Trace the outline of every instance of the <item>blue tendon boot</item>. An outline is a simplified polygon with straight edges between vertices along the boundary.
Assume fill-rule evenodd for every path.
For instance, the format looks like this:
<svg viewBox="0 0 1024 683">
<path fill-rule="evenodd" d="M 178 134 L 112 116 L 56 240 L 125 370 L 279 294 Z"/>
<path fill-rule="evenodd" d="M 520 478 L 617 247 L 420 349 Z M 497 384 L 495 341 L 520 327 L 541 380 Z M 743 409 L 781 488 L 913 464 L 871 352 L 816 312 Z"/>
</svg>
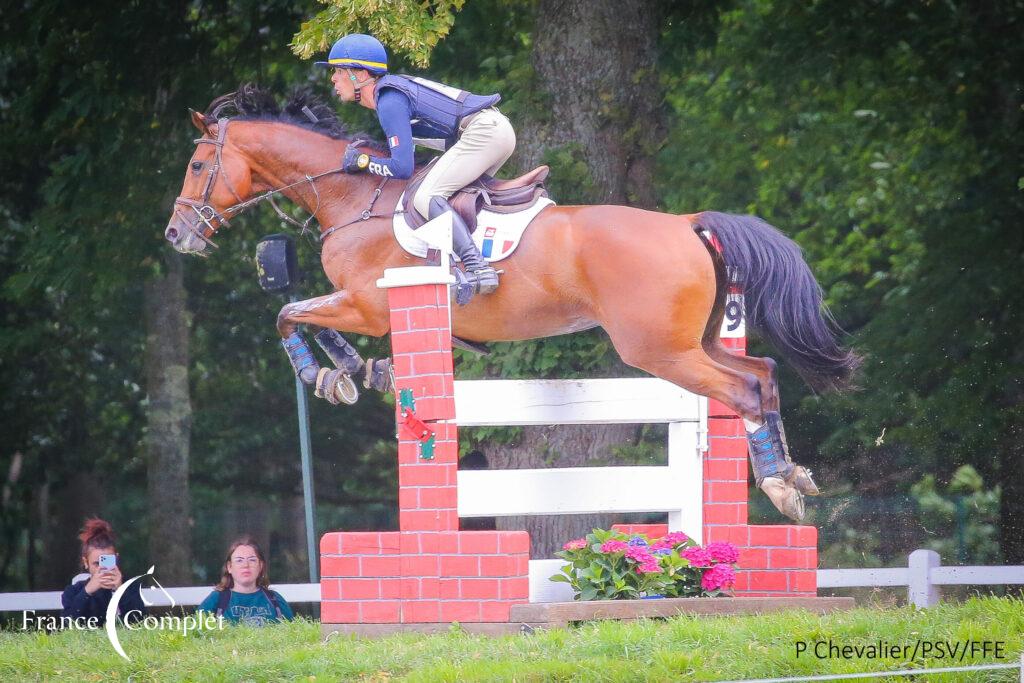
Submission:
<svg viewBox="0 0 1024 683">
<path fill-rule="evenodd" d="M 304 384 L 315 384 L 320 368 L 304 338 L 298 332 L 294 332 L 281 341 L 296 374 Z"/>
<path fill-rule="evenodd" d="M 750 459 L 756 484 L 772 501 L 778 510 L 788 517 L 798 522 L 802 521 L 805 513 L 804 495 L 817 495 L 819 492 L 808 470 L 793 463 L 789 457 L 781 424 L 781 418 L 778 412 L 772 411 L 765 413 L 765 423 L 754 431 L 747 434 Z"/>
</svg>

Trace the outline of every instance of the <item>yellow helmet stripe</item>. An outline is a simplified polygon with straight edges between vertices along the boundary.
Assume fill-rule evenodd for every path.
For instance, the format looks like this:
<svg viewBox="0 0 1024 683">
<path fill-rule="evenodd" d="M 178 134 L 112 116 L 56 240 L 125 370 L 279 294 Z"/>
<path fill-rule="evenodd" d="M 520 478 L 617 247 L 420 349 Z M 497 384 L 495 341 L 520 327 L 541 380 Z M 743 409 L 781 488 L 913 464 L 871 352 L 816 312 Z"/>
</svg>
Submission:
<svg viewBox="0 0 1024 683">
<path fill-rule="evenodd" d="M 355 59 L 347 58 L 337 58 L 333 59 L 329 59 L 328 62 L 333 65 L 350 64 L 360 66 L 366 66 L 385 69 L 387 68 L 387 63 L 383 62 L 375 62 Z"/>
</svg>

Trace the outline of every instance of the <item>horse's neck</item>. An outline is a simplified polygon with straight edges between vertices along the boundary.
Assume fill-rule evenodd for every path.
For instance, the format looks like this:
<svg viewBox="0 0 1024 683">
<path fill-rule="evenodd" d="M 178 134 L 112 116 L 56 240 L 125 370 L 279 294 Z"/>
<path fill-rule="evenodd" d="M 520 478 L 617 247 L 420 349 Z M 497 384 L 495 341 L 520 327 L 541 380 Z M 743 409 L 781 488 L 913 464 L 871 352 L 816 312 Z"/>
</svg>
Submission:
<svg viewBox="0 0 1024 683">
<path fill-rule="evenodd" d="M 379 250 L 383 239 L 391 239 L 390 221 L 379 220 L 363 221 L 356 220 L 370 205 L 381 180 L 368 174 L 351 175 L 342 173 L 326 175 L 311 182 L 303 182 L 307 178 L 339 168 L 346 143 L 295 126 L 271 122 L 238 122 L 231 132 L 231 140 L 248 159 L 253 175 L 253 192 L 264 192 L 295 184 L 283 193 L 315 217 L 323 232 L 333 227 L 343 226 L 332 234 L 332 240 L 344 242 L 346 252 L 352 253 L 366 249 Z M 375 214 L 387 214 L 393 210 L 398 196 L 407 184 L 406 180 L 391 179 L 371 210 Z"/>
</svg>

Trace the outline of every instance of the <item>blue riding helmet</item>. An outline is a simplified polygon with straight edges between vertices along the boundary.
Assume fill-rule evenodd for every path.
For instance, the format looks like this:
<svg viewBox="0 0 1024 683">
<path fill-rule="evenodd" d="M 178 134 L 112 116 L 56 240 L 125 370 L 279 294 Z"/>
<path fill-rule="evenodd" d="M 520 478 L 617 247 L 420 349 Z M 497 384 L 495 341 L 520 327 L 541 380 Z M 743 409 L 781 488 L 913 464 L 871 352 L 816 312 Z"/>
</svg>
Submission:
<svg viewBox="0 0 1024 683">
<path fill-rule="evenodd" d="M 379 75 L 388 72 L 388 55 L 382 43 L 372 36 L 363 34 L 349 34 L 335 42 L 330 51 L 327 61 L 315 62 L 319 65 L 334 68 L 360 68 Z"/>
</svg>

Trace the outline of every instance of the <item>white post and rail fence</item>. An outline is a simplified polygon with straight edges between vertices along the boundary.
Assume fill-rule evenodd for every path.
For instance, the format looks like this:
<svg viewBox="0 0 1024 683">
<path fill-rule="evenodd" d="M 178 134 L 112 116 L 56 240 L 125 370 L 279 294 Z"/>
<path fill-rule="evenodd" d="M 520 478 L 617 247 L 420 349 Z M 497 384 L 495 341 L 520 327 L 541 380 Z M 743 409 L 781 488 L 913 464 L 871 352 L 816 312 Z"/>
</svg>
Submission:
<svg viewBox="0 0 1024 683">
<path fill-rule="evenodd" d="M 1024 585 L 1024 565 L 1006 566 L 942 566 L 937 552 L 922 549 L 911 552 L 907 567 L 884 568 L 818 569 L 817 574 L 818 589 L 888 587 L 907 587 L 908 602 L 922 609 L 940 603 L 940 587 L 958 585 Z M 0 612 L 61 610 L 61 591 L 0 593 Z M 272 586 L 290 603 L 320 602 L 320 584 L 297 584 L 276 584 Z M 210 592 L 211 586 L 175 587 L 165 589 L 177 606 L 198 605 Z M 531 571 L 531 599 L 536 595 L 555 595 L 544 586 L 535 586 L 535 581 L 545 581 L 563 562 L 559 560 L 539 560 L 555 568 L 546 576 L 536 580 Z M 158 588 L 144 588 L 142 591 L 147 603 L 157 606 L 171 606 L 167 596 Z M 544 601 L 564 600 L 563 596 Z M 546 582 L 558 587 L 566 585 Z"/>
</svg>

